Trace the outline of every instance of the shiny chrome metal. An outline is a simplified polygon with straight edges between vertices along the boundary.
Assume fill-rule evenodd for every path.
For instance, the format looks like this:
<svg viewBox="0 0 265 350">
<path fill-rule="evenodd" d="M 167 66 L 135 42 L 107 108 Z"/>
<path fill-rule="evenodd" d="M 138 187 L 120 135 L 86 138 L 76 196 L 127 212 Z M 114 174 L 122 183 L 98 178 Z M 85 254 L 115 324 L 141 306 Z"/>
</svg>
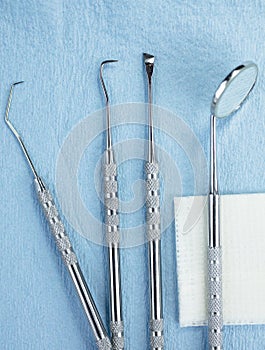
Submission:
<svg viewBox="0 0 265 350">
<path fill-rule="evenodd" d="M 155 56 L 145 53 L 143 55 L 148 82 L 148 149 L 148 160 L 146 164 L 147 199 L 146 205 L 147 217 L 147 231 L 148 245 L 150 292 L 150 348 L 153 350 L 162 350 L 164 347 L 163 324 L 162 282 L 161 245 L 160 209 L 159 188 L 159 182 L 158 165 L 155 158 L 155 146 L 154 141 L 153 118 L 152 89 L 152 77 L 154 66 Z"/>
<path fill-rule="evenodd" d="M 163 323 L 163 313 L 162 290 L 161 255 L 161 239 L 148 240 L 148 253 L 149 265 L 150 305 L 150 348 L 153 350 L 160 350 L 164 349 Z"/>
<path fill-rule="evenodd" d="M 217 168 L 216 149 L 216 117 L 213 115 L 211 115 L 210 124 L 210 192 L 211 194 L 218 193 L 218 187 Z"/>
<path fill-rule="evenodd" d="M 101 340 L 108 337 L 107 333 L 104 327 L 103 323 L 91 294 L 86 283 L 82 272 L 78 263 L 67 266 L 72 279 L 77 291 L 85 312 L 88 319 L 93 332 L 97 341 Z"/>
<path fill-rule="evenodd" d="M 208 321 L 209 349 L 213 350 L 217 349 L 221 350 L 223 345 L 222 336 L 223 317 L 222 312 L 222 257 L 220 227 L 220 214 L 219 199 L 217 165 L 216 130 L 216 124 L 217 118 L 223 118 L 228 116 L 237 111 L 246 99 L 256 83 L 258 73 L 258 69 L 255 63 L 251 62 L 247 62 L 235 68 L 220 84 L 213 97 L 211 105 L 210 130 L 210 179 L 208 205 L 209 221 L 208 254 L 208 286 L 209 290 L 208 315 Z"/>
<path fill-rule="evenodd" d="M 11 86 L 9 95 L 6 109 L 5 114 L 5 121 L 8 126 L 11 130 L 18 141 L 24 154 L 29 165 L 31 170 L 36 178 L 38 176 L 33 164 L 26 148 L 21 137 L 10 121 L 9 118 L 9 114 L 12 100 L 14 87 L 19 84 L 23 83 L 25 81 L 18 81 L 20 82 L 13 83 Z"/>
<path fill-rule="evenodd" d="M 230 72 L 227 76 L 221 83 L 217 89 L 213 97 L 211 105 L 211 114 L 218 118 L 222 118 L 226 117 L 230 115 L 240 108 L 243 103 L 255 85 L 257 79 L 258 73 L 258 68 L 256 64 L 252 62 L 248 61 L 238 66 Z"/>
<path fill-rule="evenodd" d="M 71 243 L 60 218 L 52 197 L 41 178 L 39 177 L 31 160 L 21 137 L 8 118 L 12 99 L 13 90 L 15 85 L 20 83 L 16 83 L 11 85 L 5 116 L 5 120 L 11 130 L 17 139 L 34 175 L 34 181 L 37 194 L 44 213 L 48 222 L 56 243 L 57 247 L 61 254 L 61 257 L 65 264 L 69 272 L 89 322 L 95 336 L 97 346 L 99 350 L 107 349 L 111 349 L 111 345 L 106 331 L 100 316 L 80 268 L 76 255 L 71 245 Z"/>
<path fill-rule="evenodd" d="M 220 210 L 219 199 L 219 195 L 215 193 L 215 194 L 210 193 L 209 196 L 209 237 L 208 244 L 210 248 L 214 248 L 219 247 L 221 246 L 220 231 Z"/>
<path fill-rule="evenodd" d="M 210 181 L 209 204 L 209 247 L 219 247 L 221 243 L 220 241 L 219 206 L 218 184 L 217 169 L 216 145 L 216 117 L 213 115 L 211 115 L 210 126 Z"/>
<path fill-rule="evenodd" d="M 118 210 L 119 208 L 117 174 L 117 167 L 115 161 L 114 153 L 112 147 L 112 141 L 110 115 L 110 110 L 109 97 L 103 77 L 103 69 L 105 64 L 116 62 L 118 60 L 104 60 L 100 66 L 100 79 L 106 102 L 106 122 L 107 126 L 106 135 L 106 145 L 104 171 L 104 189 L 105 211 L 105 219 L 106 239 L 108 246 L 109 270 L 110 300 L 110 327 L 112 335 L 112 345 L 114 350 L 120 350 L 124 349 L 124 331 L 122 313 L 122 298 L 120 272 L 120 255 L 119 242 L 120 238 L 119 229 L 119 215 Z"/>
<path fill-rule="evenodd" d="M 150 251 L 149 258 L 150 268 L 151 294 L 151 319 L 159 319 L 163 318 L 162 315 L 162 302 L 161 303 L 157 303 L 157 299 L 162 301 L 162 292 L 161 287 L 160 289 L 161 283 L 161 277 L 160 273 L 161 259 L 159 252 L 161 248 L 161 240 L 154 240 L 149 242 L 149 253 Z"/>
<path fill-rule="evenodd" d="M 107 128 L 106 135 L 106 148 L 108 157 L 107 161 L 110 162 L 114 161 L 113 156 L 113 152 L 111 151 L 112 147 L 111 127 L 110 120 L 110 109 L 109 98 L 105 83 L 103 77 L 103 71 L 104 65 L 111 63 L 115 63 L 119 61 L 117 60 L 106 60 L 102 62 L 100 66 L 100 79 L 103 91 L 105 96 L 106 104 L 106 124 Z"/>
<path fill-rule="evenodd" d="M 152 77 L 155 59 L 156 58 L 152 55 L 145 53 L 144 54 L 144 64 L 145 62 L 146 71 L 148 79 L 148 106 L 149 132 L 149 138 L 148 143 L 149 141 L 148 161 L 151 162 L 155 162 L 155 149 L 154 142 L 153 121 L 153 113 L 152 92 Z"/>
<path fill-rule="evenodd" d="M 119 261 L 119 245 L 116 243 L 112 243 L 110 244 L 109 245 L 109 258 L 110 270 L 112 271 L 110 274 L 110 291 L 111 301 L 110 305 L 111 309 L 111 318 L 112 322 L 121 322 L 122 320 L 121 296 L 121 288 L 116 286 L 120 286 L 120 267 L 118 263 L 117 265 L 117 261 Z"/>
</svg>

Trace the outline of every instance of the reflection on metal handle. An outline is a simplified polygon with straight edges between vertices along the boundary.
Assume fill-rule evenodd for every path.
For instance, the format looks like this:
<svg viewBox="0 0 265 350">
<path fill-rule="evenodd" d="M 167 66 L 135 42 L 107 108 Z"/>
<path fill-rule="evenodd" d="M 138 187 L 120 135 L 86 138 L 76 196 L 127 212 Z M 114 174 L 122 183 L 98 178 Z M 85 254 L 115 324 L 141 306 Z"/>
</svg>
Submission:
<svg viewBox="0 0 265 350">
<path fill-rule="evenodd" d="M 220 217 L 219 219 L 220 214 L 219 195 L 210 193 L 208 198 L 209 202 L 209 234 L 208 243 L 209 247 L 219 247 L 221 246 L 220 227 Z"/>
<path fill-rule="evenodd" d="M 147 178 L 146 182 L 147 192 L 146 202 L 147 216 L 147 231 L 148 247 L 149 263 L 150 285 L 150 307 L 151 311 L 150 324 L 150 347 L 154 350 L 161 350 L 164 348 L 163 325 L 162 287 L 161 266 L 161 246 L 160 209 L 159 186 L 159 171 L 157 163 L 147 162 L 146 165 L 146 174 Z"/>
<path fill-rule="evenodd" d="M 68 236 L 65 231 L 64 226 L 60 218 L 52 197 L 42 181 L 38 176 L 35 180 L 35 184 L 38 195 L 39 201 L 43 209 L 52 232 L 58 249 L 74 283 L 80 299 L 96 339 L 96 342 L 99 350 L 104 350 L 111 349 L 111 344 L 104 326 L 89 290 L 82 273 L 81 269 L 80 269 L 76 255 L 73 250 Z"/>
<path fill-rule="evenodd" d="M 222 350 L 222 329 L 223 325 L 222 308 L 222 254 L 220 246 L 215 248 L 209 248 L 208 253 L 208 260 L 209 276 L 208 280 L 209 286 L 209 301 L 208 310 L 209 314 L 208 321 L 208 326 L 209 346 L 210 350 Z"/>
<path fill-rule="evenodd" d="M 120 350 L 124 349 L 124 330 L 122 318 L 122 302 L 121 293 L 120 270 L 119 243 L 120 239 L 119 228 L 119 218 L 118 211 L 119 207 L 117 177 L 117 169 L 116 165 L 113 161 L 113 154 L 109 155 L 109 149 L 106 154 L 106 163 L 104 166 L 104 189 L 105 211 L 106 237 L 108 248 L 109 259 L 110 297 L 111 319 L 110 325 L 112 336 L 112 345 L 114 350 Z"/>
<path fill-rule="evenodd" d="M 222 328 L 223 324 L 222 305 L 222 257 L 220 233 L 219 206 L 219 195 L 216 193 L 210 193 L 209 198 L 209 238 L 208 242 L 209 246 L 208 251 L 208 334 L 209 350 L 222 350 Z"/>
</svg>

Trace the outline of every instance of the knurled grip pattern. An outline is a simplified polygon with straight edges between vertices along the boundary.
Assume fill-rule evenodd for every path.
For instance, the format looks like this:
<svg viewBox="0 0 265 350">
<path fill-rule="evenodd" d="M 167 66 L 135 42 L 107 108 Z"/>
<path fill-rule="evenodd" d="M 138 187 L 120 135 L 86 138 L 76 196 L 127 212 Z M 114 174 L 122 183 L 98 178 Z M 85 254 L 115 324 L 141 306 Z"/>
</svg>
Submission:
<svg viewBox="0 0 265 350">
<path fill-rule="evenodd" d="M 164 345 L 164 340 L 163 336 L 153 336 L 152 334 L 150 341 L 150 345 L 152 349 L 160 348 L 163 349 Z"/>
<path fill-rule="evenodd" d="M 90 294 L 81 271 L 79 268 L 77 258 L 73 250 L 69 239 L 65 231 L 64 226 L 60 218 L 52 197 L 48 190 L 46 190 L 45 186 L 40 178 L 35 178 L 35 185 L 39 200 L 51 229 L 53 235 L 57 246 L 65 263 L 70 271 L 73 271 L 73 265 L 76 265 L 75 268 L 78 268 L 79 273 L 76 277 L 72 277 L 82 303 L 85 301 L 90 310 L 91 314 L 85 310 L 90 323 L 92 327 L 91 317 L 95 318 L 94 323 L 96 320 L 100 327 L 98 329 L 101 333 L 106 334 L 104 327 L 93 300 Z M 106 335 L 105 338 L 97 341 L 96 343 L 99 350 L 111 350 L 112 348 L 109 338 Z M 82 292 L 87 289 L 87 293 L 82 293 L 82 298 L 80 292 L 82 288 Z M 94 333 L 98 339 L 98 334 L 95 330 Z"/>
<path fill-rule="evenodd" d="M 147 212 L 147 216 L 146 218 L 147 220 L 147 224 L 150 225 L 159 225 L 160 223 L 160 213 L 159 211 L 155 211 L 153 212 Z M 153 209 L 157 210 L 159 208 L 149 207 L 148 210 L 153 210 Z"/>
<path fill-rule="evenodd" d="M 146 199 L 146 204 L 147 212 L 146 210 L 147 232 L 147 237 L 148 241 L 156 240 L 161 238 L 161 234 L 160 223 L 161 220 L 160 215 L 160 209 L 159 186 L 160 188 L 159 179 L 159 168 L 157 163 L 153 163 L 147 162 L 145 168 L 147 178 L 146 181 L 146 192 L 147 190 Z"/>
<path fill-rule="evenodd" d="M 42 207 L 46 217 L 48 221 L 52 232 L 57 246 L 59 250 L 66 265 L 72 265 L 77 263 L 77 258 L 73 250 L 69 239 L 65 231 L 63 223 L 62 223 L 52 197 L 48 190 L 44 189 L 40 189 L 40 187 L 36 186 L 39 201 Z"/>
<path fill-rule="evenodd" d="M 150 330 L 154 332 L 163 332 L 163 319 L 153 319 L 155 320 L 150 320 Z"/>
<path fill-rule="evenodd" d="M 124 326 L 122 321 L 117 321 L 113 322 L 113 320 L 110 324 L 110 328 L 112 335 L 112 342 L 113 350 L 119 350 L 124 349 L 124 338 L 123 334 L 124 330 Z"/>
<path fill-rule="evenodd" d="M 119 207 L 118 191 L 117 178 L 117 168 L 115 163 L 104 164 L 104 195 L 105 213 L 106 235 L 106 239 L 107 243 L 119 243 L 120 239 L 119 226 L 119 217 L 118 213 Z"/>
<path fill-rule="evenodd" d="M 208 296 L 208 329 L 209 345 L 210 349 L 222 349 L 222 329 L 223 325 L 222 308 L 222 254 L 221 247 L 216 247 L 214 248 L 209 248 L 208 251 L 208 291 L 209 295 Z"/>
<path fill-rule="evenodd" d="M 159 189 L 159 179 L 157 178 L 151 177 L 153 178 L 147 179 L 147 191 L 158 191 Z M 159 174 L 157 173 L 152 173 L 154 174 L 150 174 L 148 175 L 152 175 L 155 176 Z"/>
<path fill-rule="evenodd" d="M 124 337 L 120 337 L 116 335 L 113 335 L 112 338 L 112 349 L 115 350 L 119 350 L 124 349 Z"/>
<path fill-rule="evenodd" d="M 123 321 L 112 321 L 110 324 L 110 328 L 112 333 L 121 333 L 125 330 L 124 329 Z"/>
<path fill-rule="evenodd" d="M 154 320 L 150 320 L 150 324 L 149 326 L 151 334 L 150 343 L 150 345 L 152 349 L 159 348 L 163 349 L 164 345 L 163 328 L 163 319 L 152 319 Z M 161 334 L 157 335 L 159 334 L 155 334 L 159 332 Z"/>
<path fill-rule="evenodd" d="M 149 174 L 159 173 L 157 172 L 159 172 L 159 168 L 158 163 L 151 162 L 147 162 L 146 165 L 145 169 L 146 171 L 147 176 Z"/>
<path fill-rule="evenodd" d="M 112 348 L 112 346 L 110 340 L 108 338 L 104 338 L 102 339 L 97 341 L 97 343 L 96 343 L 99 350 L 111 350 Z"/>
</svg>

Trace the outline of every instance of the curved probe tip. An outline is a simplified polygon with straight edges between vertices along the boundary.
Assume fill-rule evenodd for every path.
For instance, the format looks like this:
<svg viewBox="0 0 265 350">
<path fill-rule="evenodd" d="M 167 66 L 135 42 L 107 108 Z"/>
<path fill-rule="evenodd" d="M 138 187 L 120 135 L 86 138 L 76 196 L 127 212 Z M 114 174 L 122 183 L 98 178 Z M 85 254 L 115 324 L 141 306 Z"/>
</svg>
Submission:
<svg viewBox="0 0 265 350">
<path fill-rule="evenodd" d="M 106 99 L 106 102 L 107 104 L 109 99 L 106 87 L 104 82 L 103 75 L 103 68 L 105 64 L 118 62 L 119 61 L 115 59 L 112 59 L 108 60 L 103 60 L 105 61 L 101 62 L 100 67 L 100 79 L 104 94 Z"/>
<path fill-rule="evenodd" d="M 106 60 L 102 61 L 100 65 L 101 67 L 102 68 L 105 64 L 118 62 L 118 60 L 116 59 L 109 59 L 111 60 Z"/>
<path fill-rule="evenodd" d="M 20 84 L 25 82 L 23 81 L 19 81 L 14 83 L 11 85 L 13 86 Z"/>
<path fill-rule="evenodd" d="M 10 91 L 8 99 L 8 101 L 5 114 L 4 118 L 9 127 L 10 127 L 11 124 L 8 117 L 9 117 L 9 113 L 12 99 L 12 95 L 14 86 L 18 85 L 22 83 L 24 83 L 24 81 L 20 81 L 16 82 L 12 84 L 11 85 Z"/>
</svg>

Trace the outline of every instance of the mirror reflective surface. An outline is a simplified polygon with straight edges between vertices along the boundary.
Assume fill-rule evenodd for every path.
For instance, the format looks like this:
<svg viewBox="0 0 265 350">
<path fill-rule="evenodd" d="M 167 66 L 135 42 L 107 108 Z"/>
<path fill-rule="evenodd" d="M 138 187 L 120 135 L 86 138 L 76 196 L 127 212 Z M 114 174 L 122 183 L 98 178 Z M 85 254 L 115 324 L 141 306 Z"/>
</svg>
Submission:
<svg viewBox="0 0 265 350">
<path fill-rule="evenodd" d="M 232 71 L 223 81 L 218 88 L 213 98 L 211 109 L 211 113 L 215 116 L 219 118 L 227 117 L 238 109 L 242 104 L 247 97 L 254 86 L 256 82 L 258 73 L 258 69 L 256 64 L 252 62 L 248 62 L 239 66 Z"/>
</svg>

